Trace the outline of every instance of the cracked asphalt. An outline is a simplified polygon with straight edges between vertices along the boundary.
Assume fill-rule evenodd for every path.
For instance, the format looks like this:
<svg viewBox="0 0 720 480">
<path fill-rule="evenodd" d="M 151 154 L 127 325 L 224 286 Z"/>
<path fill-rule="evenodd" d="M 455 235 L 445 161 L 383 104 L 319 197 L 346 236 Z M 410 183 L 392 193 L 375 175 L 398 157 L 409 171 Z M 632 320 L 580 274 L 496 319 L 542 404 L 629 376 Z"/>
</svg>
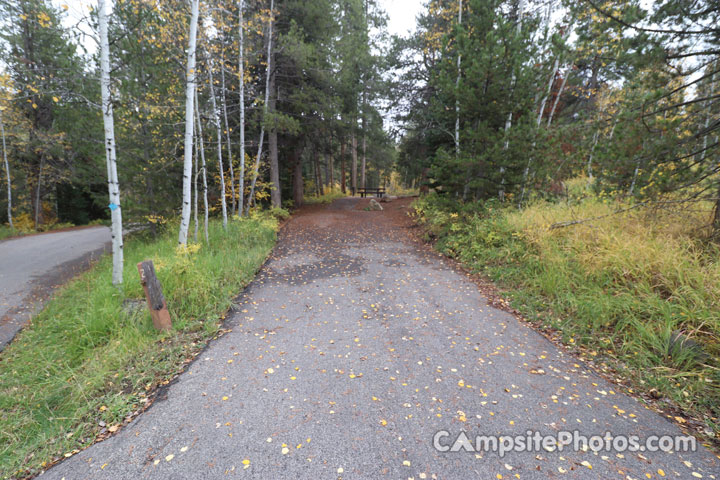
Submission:
<svg viewBox="0 0 720 480">
<path fill-rule="evenodd" d="M 387 203 L 383 212 L 364 212 L 358 199 L 343 199 L 329 206 L 310 208 L 293 217 L 282 231 L 275 251 L 256 279 L 239 298 L 226 326 L 232 330 L 212 343 L 149 410 L 114 435 L 48 470 L 41 479 L 218 479 L 222 478 L 373 479 L 511 479 L 580 478 L 584 479 L 713 478 L 720 476 L 720 460 L 701 445 L 696 452 L 629 452 L 556 449 L 509 453 L 503 457 L 491 452 L 438 452 L 433 446 L 434 433 L 445 430 L 451 435 L 440 440 L 443 445 L 464 430 L 472 440 L 477 435 L 524 435 L 531 430 L 550 435 L 575 430 L 587 436 L 611 432 L 616 435 L 682 435 L 678 427 L 619 390 L 512 315 L 491 307 L 471 280 L 410 238 L 403 201 Z"/>
</svg>

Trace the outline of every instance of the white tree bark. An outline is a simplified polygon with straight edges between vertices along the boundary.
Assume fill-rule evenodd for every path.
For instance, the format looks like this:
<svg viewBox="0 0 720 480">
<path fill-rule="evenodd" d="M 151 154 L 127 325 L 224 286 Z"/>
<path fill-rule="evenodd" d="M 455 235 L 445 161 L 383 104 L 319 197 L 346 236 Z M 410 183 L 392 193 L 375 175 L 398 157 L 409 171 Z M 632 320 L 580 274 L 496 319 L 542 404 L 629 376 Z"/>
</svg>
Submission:
<svg viewBox="0 0 720 480">
<path fill-rule="evenodd" d="M 240 155 L 239 180 L 239 207 L 238 211 L 241 215 L 243 210 L 244 188 L 245 162 L 245 107 L 244 68 L 244 0 L 239 0 L 239 70 L 240 116 Z"/>
<path fill-rule="evenodd" d="M 195 70 L 196 58 L 197 31 L 199 12 L 199 0 L 191 0 L 191 13 L 186 80 L 186 108 L 184 150 L 183 196 L 181 220 L 178 241 L 179 245 L 187 245 L 188 231 L 189 230 L 191 202 L 191 182 L 193 157 L 192 157 L 194 122 L 194 97 L 196 78 L 196 72 Z"/>
<path fill-rule="evenodd" d="M 548 83 L 548 87 L 542 99 L 539 110 L 536 122 L 537 127 L 541 126 L 542 119 L 548 99 L 552 89 L 553 84 L 559 68 L 560 60 L 560 54 L 554 60 L 552 72 Z M 523 186 L 518 206 L 522 206 L 525 197 L 528 178 L 533 159 L 529 156 L 523 175 Z M 563 34 L 563 42 L 568 36 L 571 30 L 569 26 Z M 535 146 L 537 142 L 533 141 L 533 149 Z"/>
<path fill-rule="evenodd" d="M 207 60 L 209 77 L 209 89 L 211 100 L 212 111 L 217 133 L 217 143 L 218 161 L 220 176 L 221 201 L 223 221 L 223 228 L 227 230 L 227 220 L 228 222 L 226 195 L 226 188 L 224 176 L 224 169 L 222 153 L 222 129 L 218 112 L 214 85 L 212 60 L 206 49 L 205 54 Z"/>
<path fill-rule="evenodd" d="M 197 128 L 199 150 L 200 152 L 201 170 L 203 185 L 204 226 L 204 233 L 206 244 L 209 244 L 209 234 L 208 230 L 209 224 L 208 189 L 207 182 L 207 172 L 205 156 L 202 125 L 201 121 L 198 97 L 196 89 L 195 94 L 195 105 Z"/>
<path fill-rule="evenodd" d="M 117 286 L 122 284 L 123 278 L 123 243 L 122 216 L 119 184 L 117 172 L 113 110 L 110 92 L 110 69 L 108 31 L 108 20 L 106 0 L 98 0 L 98 19 L 100 43 L 101 95 L 105 142 L 106 161 L 108 178 L 108 185 L 111 214 L 112 245 L 113 263 L 112 283 Z"/>
<path fill-rule="evenodd" d="M 274 5 L 274 0 L 270 0 L 270 15 L 268 31 L 267 66 L 265 89 L 265 98 L 263 108 L 263 122 L 261 129 L 257 156 L 254 165 L 250 191 L 247 203 L 246 214 L 250 208 L 254 203 L 254 194 L 256 182 L 259 172 L 260 161 L 262 155 L 264 136 L 265 132 L 264 121 L 267 115 L 270 91 L 270 79 L 272 67 L 272 44 Z"/>
<path fill-rule="evenodd" d="M 512 125 L 513 112 L 511 110 L 508 114 L 505 124 L 504 131 L 506 139 L 503 148 L 504 152 L 509 149 L 509 140 L 508 135 Z M 518 4 L 518 10 L 517 15 L 518 19 L 518 23 L 516 27 L 516 36 L 519 36 L 522 30 L 522 24 L 524 5 L 524 0 L 520 0 Z M 499 194 L 499 200 L 504 203 L 505 197 L 505 179 L 504 175 L 505 171 L 505 166 L 500 166 L 501 184 Z M 514 92 L 517 79 L 514 67 L 511 80 L 511 85 Z"/>
<path fill-rule="evenodd" d="M 230 132 L 228 120 L 226 99 L 225 92 L 225 82 L 224 59 L 221 63 L 221 98 L 227 145 L 230 180 L 232 200 L 231 202 L 232 210 L 232 214 L 235 215 L 236 211 L 235 177 L 232 156 L 232 152 Z M 242 209 L 242 189 L 240 195 L 240 212 Z M 241 168 L 240 174 L 242 183 L 242 173 L 243 169 Z"/>
<path fill-rule="evenodd" d="M 567 79 L 571 70 L 569 66 L 564 76 L 555 99 L 551 108 L 548 120 L 547 124 L 549 128 L 551 125 L 556 109 L 567 82 Z"/>
<path fill-rule="evenodd" d="M 456 93 L 455 112 L 456 113 L 454 138 L 456 155 L 460 156 L 460 111 L 459 92 L 459 88 L 461 77 L 461 60 L 462 56 L 458 52 L 457 61 Z M 458 25 L 462 25 L 462 0 L 458 0 Z"/>
<path fill-rule="evenodd" d="M 193 241 L 197 244 L 198 238 L 199 225 L 198 210 L 198 201 L 199 197 L 198 192 L 198 177 L 199 173 L 198 166 L 198 160 L 199 156 L 198 152 L 198 148 L 197 131 L 195 131 L 194 136 L 194 157 L 195 159 L 193 163 L 194 172 L 193 179 L 193 208 L 194 226 L 194 230 Z"/>
<path fill-rule="evenodd" d="M 587 167 L 588 181 L 589 184 L 592 183 L 593 178 L 592 161 L 593 163 L 594 152 L 598 142 L 599 138 L 599 128 L 594 134 L 592 147 L 589 155 Z"/>
<path fill-rule="evenodd" d="M 11 229 L 14 228 L 12 216 L 12 184 L 9 163 L 7 158 L 5 133 L 3 120 L 2 117 L 2 113 L 0 110 L 0 131 L 2 138 L 3 158 L 4 164 L 4 168 L 6 173 L 7 195 L 7 211 L 8 223 Z"/>
</svg>

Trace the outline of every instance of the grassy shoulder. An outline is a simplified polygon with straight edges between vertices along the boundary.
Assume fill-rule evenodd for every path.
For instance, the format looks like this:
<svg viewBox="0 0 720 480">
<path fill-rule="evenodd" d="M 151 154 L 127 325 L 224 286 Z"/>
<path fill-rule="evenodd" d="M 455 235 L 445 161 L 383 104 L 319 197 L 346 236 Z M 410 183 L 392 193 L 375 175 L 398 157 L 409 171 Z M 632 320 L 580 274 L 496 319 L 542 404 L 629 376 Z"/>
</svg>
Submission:
<svg viewBox="0 0 720 480">
<path fill-rule="evenodd" d="M 441 252 L 457 259 L 471 269 L 489 276 L 527 319 L 559 332 L 563 342 L 577 348 L 580 353 L 601 366 L 608 366 L 636 390 L 656 400 L 670 411 L 678 408 L 693 418 L 687 427 L 706 438 L 720 436 L 720 252 L 715 244 L 701 241 L 695 233 L 707 219 L 707 214 L 688 212 L 678 215 L 663 211 L 631 210 L 623 214 L 615 214 L 619 205 L 593 196 L 562 203 L 538 203 L 522 210 L 498 207 L 497 203 L 463 204 L 431 194 L 414 203 L 414 215 Z M 597 218 L 593 221 L 550 230 L 550 225 L 567 220 Z"/>
<path fill-rule="evenodd" d="M 112 260 L 107 255 L 91 270 L 64 287 L 0 355 L 0 474 L 2 478 L 22 477 L 37 472 L 50 463 L 92 443 L 98 435 L 113 431 L 147 404 L 157 386 L 167 384 L 219 329 L 233 299 L 252 279 L 269 254 L 276 240 L 277 221 L 269 216 L 256 215 L 248 219 L 230 221 L 225 232 L 220 222 L 210 222 L 210 245 L 196 244 L 178 251 L 175 228 L 156 240 L 132 239 L 126 243 L 124 281 L 122 292 L 110 285 Z M 171 332 L 158 332 L 153 329 L 135 265 L 144 259 L 153 259 L 174 324 Z"/>
<path fill-rule="evenodd" d="M 308 205 L 325 204 L 329 204 L 338 199 L 348 196 L 348 193 L 343 193 L 340 187 L 336 186 L 332 187 L 326 187 L 322 195 L 306 195 L 303 200 L 304 204 Z"/>
</svg>

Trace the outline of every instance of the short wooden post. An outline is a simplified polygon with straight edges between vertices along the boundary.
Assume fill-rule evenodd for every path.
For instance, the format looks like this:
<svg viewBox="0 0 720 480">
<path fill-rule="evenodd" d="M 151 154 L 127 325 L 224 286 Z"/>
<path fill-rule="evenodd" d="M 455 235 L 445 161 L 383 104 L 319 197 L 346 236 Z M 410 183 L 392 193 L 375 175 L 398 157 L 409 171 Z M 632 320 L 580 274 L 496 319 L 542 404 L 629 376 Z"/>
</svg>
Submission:
<svg viewBox="0 0 720 480">
<path fill-rule="evenodd" d="M 159 330 L 168 330 L 172 328 L 171 318 L 162 291 L 161 285 L 156 275 L 153 262 L 150 259 L 136 264 L 146 296 L 148 307 L 150 311 L 154 327 Z"/>
</svg>

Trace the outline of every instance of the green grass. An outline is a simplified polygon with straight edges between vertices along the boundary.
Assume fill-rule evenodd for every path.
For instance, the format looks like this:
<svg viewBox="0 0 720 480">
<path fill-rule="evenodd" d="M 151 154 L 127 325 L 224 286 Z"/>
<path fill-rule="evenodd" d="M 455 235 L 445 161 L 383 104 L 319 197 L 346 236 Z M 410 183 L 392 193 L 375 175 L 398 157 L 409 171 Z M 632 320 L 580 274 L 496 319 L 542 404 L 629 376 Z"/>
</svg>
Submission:
<svg viewBox="0 0 720 480">
<path fill-rule="evenodd" d="M 342 192 L 339 187 L 336 186 L 332 188 L 325 188 L 324 194 L 320 196 L 314 195 L 308 195 L 304 197 L 304 203 L 308 205 L 319 204 L 328 204 L 333 202 L 334 200 L 348 196 L 348 194 Z"/>
<path fill-rule="evenodd" d="M 1 240 L 18 235 L 20 235 L 18 231 L 6 225 L 0 225 L 0 240 Z"/>
<path fill-rule="evenodd" d="M 522 210 L 498 207 L 497 203 L 463 205 L 433 195 L 419 199 L 414 205 L 416 218 L 436 242 L 437 249 L 494 280 L 504 294 L 529 320 L 558 331 L 564 343 L 575 346 L 580 354 L 614 370 L 637 390 L 659 399 L 666 399 L 700 421 L 718 437 L 720 430 L 720 254 L 718 247 L 692 234 L 708 221 L 707 214 L 634 211 L 566 228 L 549 229 L 550 225 L 560 221 L 598 217 L 614 213 L 618 206 L 607 200 L 591 197 L 560 203 L 538 203 Z"/>
<path fill-rule="evenodd" d="M 176 229 L 172 228 L 156 241 L 139 238 L 126 242 L 123 293 L 111 285 L 111 259 L 106 256 L 95 267 L 66 286 L 0 356 L 0 477 L 6 478 L 36 473 L 47 463 L 90 444 L 101 430 L 100 421 L 109 426 L 116 425 L 143 407 L 152 391 L 181 371 L 186 360 L 196 354 L 217 331 L 233 299 L 254 276 L 275 244 L 277 223 L 274 218 L 258 214 L 249 219 L 230 221 L 226 233 L 219 222 L 211 222 L 210 245 L 192 245 L 184 252 L 176 250 Z M 146 259 L 153 259 L 175 325 L 171 332 L 155 332 L 144 304 L 139 310 L 123 308 L 124 299 L 145 299 L 135 264 Z"/>
</svg>

